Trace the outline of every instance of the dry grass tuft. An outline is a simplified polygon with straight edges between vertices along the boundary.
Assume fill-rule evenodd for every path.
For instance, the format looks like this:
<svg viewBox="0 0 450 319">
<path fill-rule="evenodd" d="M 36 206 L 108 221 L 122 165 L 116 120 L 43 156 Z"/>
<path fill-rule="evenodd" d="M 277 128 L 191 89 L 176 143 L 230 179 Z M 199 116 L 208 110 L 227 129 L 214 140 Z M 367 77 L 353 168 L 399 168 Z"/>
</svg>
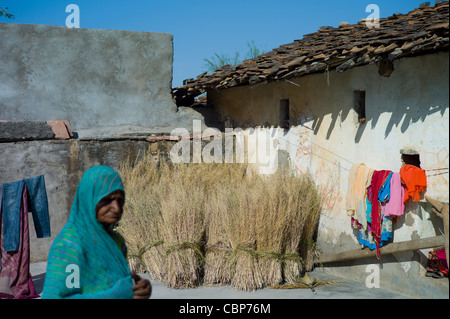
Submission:
<svg viewBox="0 0 450 319">
<path fill-rule="evenodd" d="M 317 281 L 310 285 L 301 282 L 297 283 L 280 285 L 272 286 L 267 287 L 270 289 L 308 289 L 315 288 L 320 286 L 333 285 L 331 284 L 341 283 L 338 281 Z"/>
</svg>

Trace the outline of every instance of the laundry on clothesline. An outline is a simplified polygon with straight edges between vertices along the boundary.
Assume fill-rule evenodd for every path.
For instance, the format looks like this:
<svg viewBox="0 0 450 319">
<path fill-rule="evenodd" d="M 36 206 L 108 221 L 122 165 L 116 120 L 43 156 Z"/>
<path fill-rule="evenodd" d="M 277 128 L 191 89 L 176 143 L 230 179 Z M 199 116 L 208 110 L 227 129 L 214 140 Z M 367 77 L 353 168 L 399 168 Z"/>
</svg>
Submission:
<svg viewBox="0 0 450 319">
<path fill-rule="evenodd" d="M 348 189 L 346 199 L 346 210 L 351 219 L 352 224 L 355 229 L 359 229 L 359 243 L 372 249 L 377 249 L 377 257 L 380 258 L 380 253 L 379 248 L 388 243 L 392 237 L 392 226 L 396 218 L 404 214 L 405 205 L 409 200 L 420 201 L 420 193 L 423 193 L 427 185 L 426 175 L 424 170 L 418 167 L 408 164 L 401 167 L 400 172 L 393 172 L 389 170 L 375 170 L 368 167 L 363 163 L 353 165 L 350 171 Z"/>
<path fill-rule="evenodd" d="M 427 179 L 426 174 L 424 170 L 418 167 L 408 164 L 401 167 L 400 172 L 401 180 L 405 187 L 405 193 L 404 204 L 411 199 L 414 201 L 420 201 L 420 193 L 422 193 L 427 186 Z"/>
</svg>

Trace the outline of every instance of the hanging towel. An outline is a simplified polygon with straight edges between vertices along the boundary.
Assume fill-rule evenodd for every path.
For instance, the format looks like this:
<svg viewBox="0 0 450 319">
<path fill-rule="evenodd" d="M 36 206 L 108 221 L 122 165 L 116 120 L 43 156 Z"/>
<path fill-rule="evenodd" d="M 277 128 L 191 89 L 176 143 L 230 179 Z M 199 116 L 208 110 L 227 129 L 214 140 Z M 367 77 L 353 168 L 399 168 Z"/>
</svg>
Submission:
<svg viewBox="0 0 450 319">
<path fill-rule="evenodd" d="M 374 170 L 368 167 L 363 163 L 353 165 L 350 171 L 348 185 L 348 190 L 346 196 L 346 208 L 348 215 L 352 217 L 365 229 L 367 229 L 367 223 L 366 212 L 367 208 L 366 203 L 366 188 L 370 185 L 371 177 L 374 171 Z"/>
<path fill-rule="evenodd" d="M 412 199 L 414 201 L 420 201 L 420 193 L 424 191 L 425 187 L 427 187 L 427 181 L 426 174 L 424 170 L 418 167 L 409 164 L 405 164 L 407 165 L 402 166 L 400 170 L 401 181 L 405 184 L 405 190 L 404 203 L 405 203 Z"/>
<path fill-rule="evenodd" d="M 390 196 L 386 203 L 384 207 L 384 215 L 392 217 L 396 216 L 400 216 L 404 214 L 404 205 L 403 200 L 404 202 L 405 191 L 404 186 L 401 182 L 400 173 L 393 173 L 390 182 Z"/>
</svg>

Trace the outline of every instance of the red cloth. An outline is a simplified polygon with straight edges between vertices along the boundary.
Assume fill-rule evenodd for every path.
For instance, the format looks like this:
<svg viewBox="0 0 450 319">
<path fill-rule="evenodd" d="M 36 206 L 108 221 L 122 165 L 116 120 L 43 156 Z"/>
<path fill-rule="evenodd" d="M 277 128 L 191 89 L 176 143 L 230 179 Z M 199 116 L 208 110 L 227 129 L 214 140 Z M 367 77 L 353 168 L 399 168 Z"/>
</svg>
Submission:
<svg viewBox="0 0 450 319">
<path fill-rule="evenodd" d="M 402 183 L 405 184 L 405 191 L 404 204 L 411 199 L 414 201 L 420 201 L 420 192 L 423 192 L 425 187 L 427 187 L 427 181 L 426 174 L 424 170 L 418 167 L 409 164 L 403 165 L 400 170 L 400 175 Z"/>
<path fill-rule="evenodd" d="M 2 229 L 0 228 L 0 236 L 1 262 L 2 268 L 0 272 L 0 298 L 13 299 L 30 299 L 40 297 L 36 293 L 35 287 L 30 272 L 30 244 L 29 235 L 28 212 L 28 193 L 26 184 L 23 189 L 20 213 L 20 244 L 17 252 L 6 252 L 3 247 L 3 238 L 1 235 Z M 1 216 L 1 208 L 0 210 L 0 218 Z M 1 227 L 1 217 L 0 219 L 0 225 Z"/>
<path fill-rule="evenodd" d="M 445 249 L 440 249 L 442 250 L 433 250 L 429 252 L 428 257 L 427 272 L 430 273 L 434 273 L 438 276 L 435 277 L 433 274 L 433 277 L 437 278 L 448 277 L 448 267 L 446 259 Z"/>
<path fill-rule="evenodd" d="M 442 250 L 437 250 L 436 253 L 437 258 L 440 262 L 443 269 L 444 268 L 447 272 L 448 274 L 448 267 L 446 257 L 446 253 L 445 249 L 440 249 Z"/>
<path fill-rule="evenodd" d="M 367 191 L 368 199 L 372 205 L 371 216 L 371 230 L 373 234 L 376 243 L 377 249 L 377 257 L 380 258 L 380 253 L 379 249 L 381 238 L 381 233 L 382 229 L 381 224 L 382 220 L 381 207 L 380 203 L 378 199 L 378 194 L 381 187 L 384 183 L 389 175 L 393 171 L 387 170 L 382 170 L 373 172 L 371 183 Z"/>
</svg>

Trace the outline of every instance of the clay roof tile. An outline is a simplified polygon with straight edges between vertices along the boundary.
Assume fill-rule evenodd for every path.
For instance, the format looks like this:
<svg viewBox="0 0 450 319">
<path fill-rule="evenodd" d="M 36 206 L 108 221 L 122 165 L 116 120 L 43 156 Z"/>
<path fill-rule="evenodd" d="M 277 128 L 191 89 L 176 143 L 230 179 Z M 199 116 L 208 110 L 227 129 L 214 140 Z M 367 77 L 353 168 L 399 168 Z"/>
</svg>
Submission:
<svg viewBox="0 0 450 319">
<path fill-rule="evenodd" d="M 184 85 L 173 90 L 174 96 L 179 106 L 195 99 L 193 98 L 209 89 L 222 89 L 240 85 L 255 84 L 264 81 L 270 82 L 327 70 L 335 68 L 339 71 L 344 71 L 353 67 L 379 61 L 381 55 L 387 55 L 392 60 L 407 56 L 423 54 L 449 49 L 449 2 L 430 7 L 418 8 L 406 14 L 395 14 L 387 18 L 380 19 L 380 28 L 368 28 L 364 20 L 352 25 L 343 24 L 337 28 L 329 27 L 321 27 L 317 32 L 304 35 L 303 38 L 281 46 L 254 59 L 247 60 L 236 66 L 227 65 L 210 74 L 201 74 L 195 79 L 191 79 Z"/>
</svg>

